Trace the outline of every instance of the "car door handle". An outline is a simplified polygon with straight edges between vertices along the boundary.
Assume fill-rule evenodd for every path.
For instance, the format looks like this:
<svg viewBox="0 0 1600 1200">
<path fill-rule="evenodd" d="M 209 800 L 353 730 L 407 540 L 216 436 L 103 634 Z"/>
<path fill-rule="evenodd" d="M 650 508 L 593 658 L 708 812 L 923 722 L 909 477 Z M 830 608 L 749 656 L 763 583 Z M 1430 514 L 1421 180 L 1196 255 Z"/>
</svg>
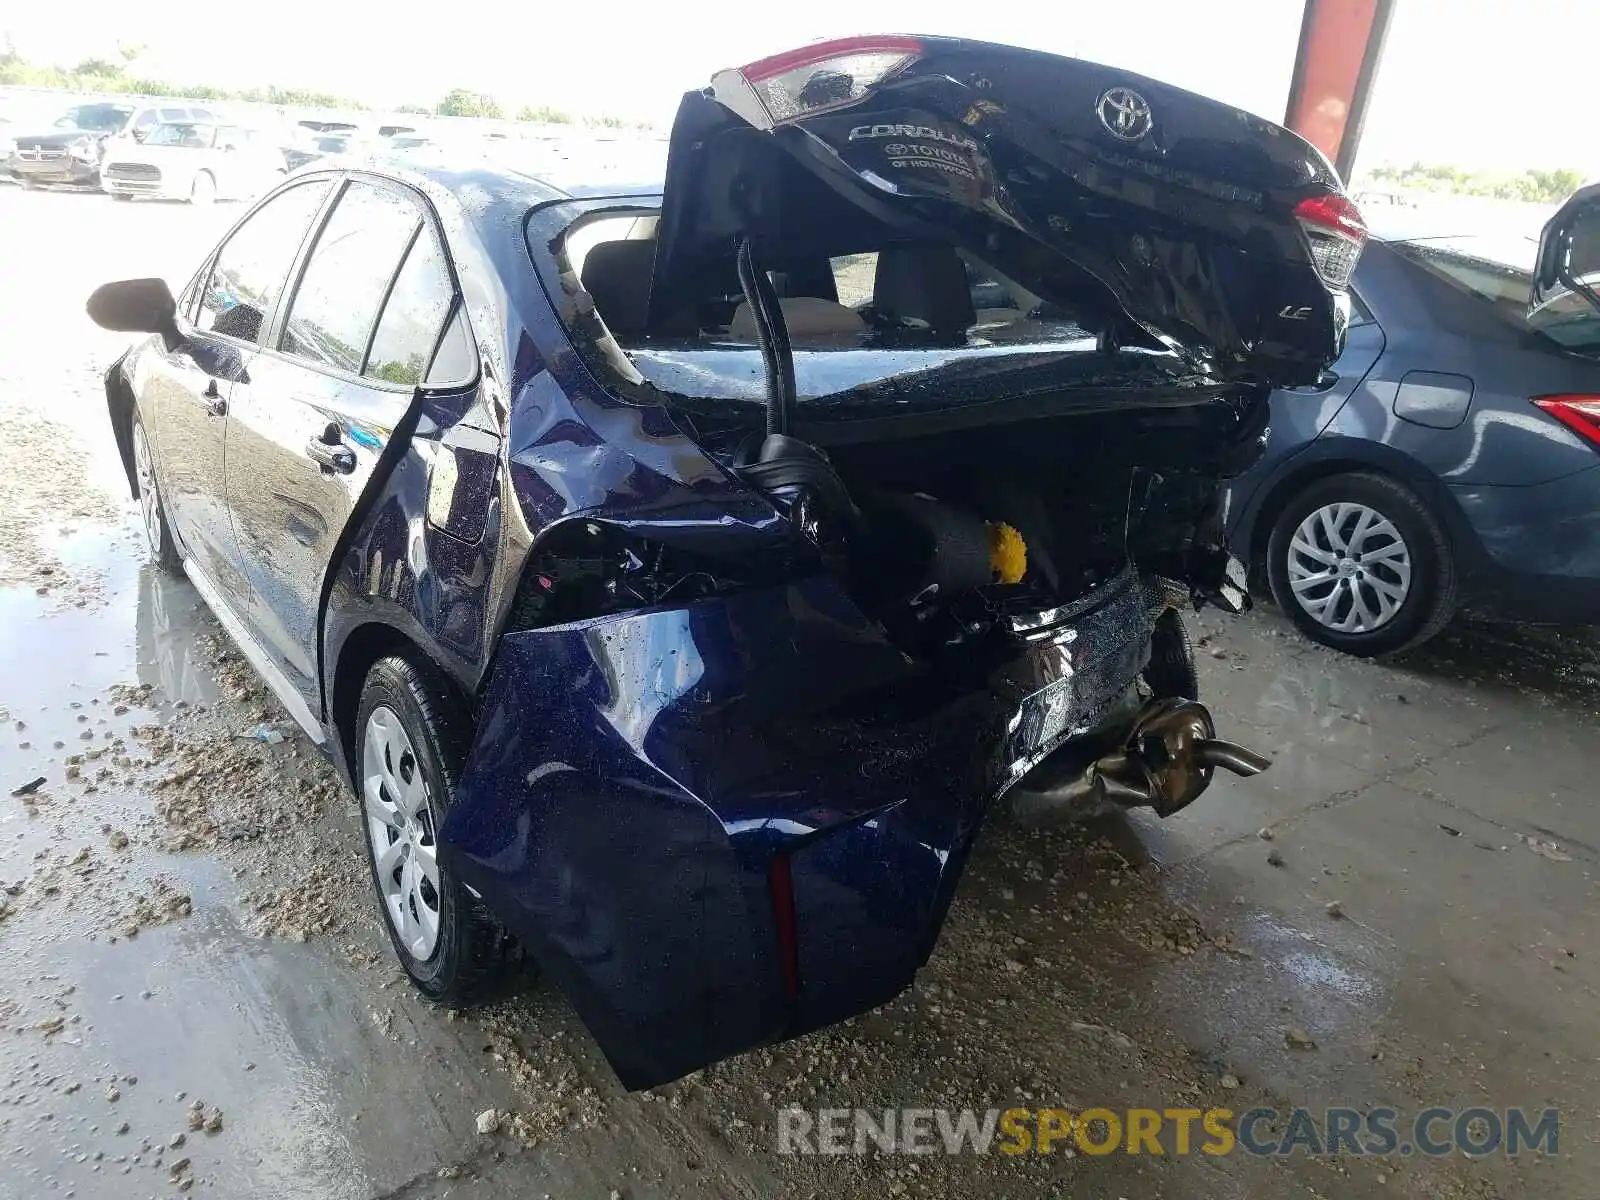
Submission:
<svg viewBox="0 0 1600 1200">
<path fill-rule="evenodd" d="M 325 472 L 344 474 L 352 473 L 356 466 L 356 454 L 341 441 L 337 425 L 329 424 L 321 436 L 310 440 L 306 447 L 306 452 Z"/>
<path fill-rule="evenodd" d="M 201 396 L 201 401 L 209 415 L 216 416 L 225 416 L 227 412 L 227 400 L 222 396 L 215 378 L 210 378 Z"/>
</svg>

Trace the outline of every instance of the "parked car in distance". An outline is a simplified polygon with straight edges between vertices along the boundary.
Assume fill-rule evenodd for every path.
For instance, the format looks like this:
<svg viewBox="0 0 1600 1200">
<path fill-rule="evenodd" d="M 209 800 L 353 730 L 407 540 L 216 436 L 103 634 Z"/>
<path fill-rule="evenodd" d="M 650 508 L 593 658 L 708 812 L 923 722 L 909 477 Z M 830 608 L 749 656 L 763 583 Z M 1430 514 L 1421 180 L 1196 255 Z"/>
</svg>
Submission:
<svg viewBox="0 0 1600 1200">
<path fill-rule="evenodd" d="M 6 169 L 26 187 L 47 186 L 99 189 L 101 165 L 107 141 L 123 135 L 140 141 L 163 122 L 210 121 L 215 118 L 209 109 L 178 103 L 142 105 L 117 102 L 99 102 L 76 105 L 66 110 L 46 132 L 16 131 L 14 148 L 5 162 Z"/>
<path fill-rule="evenodd" d="M 871 1009 L 902 991 L 931 952 L 975 836 L 991 809 L 1037 818 L 1144 805 L 1175 815 L 1223 770 L 1250 776 L 1267 760 L 1218 738 L 1199 691 L 1180 608 L 1207 601 L 1240 612 L 1242 575 L 1217 523 L 1219 485 L 1258 455 L 1268 401 L 1260 380 L 1309 384 L 1338 353 L 1362 232 L 1327 160 L 1294 134 L 1240 111 L 1118 69 L 981 42 L 897 36 L 823 42 L 720 74 L 683 97 L 660 179 L 623 179 L 512 166 L 346 162 L 303 168 L 250 210 L 174 297 L 160 279 L 105 284 L 88 302 L 99 324 L 148 334 L 106 373 L 109 415 L 156 564 L 185 573 L 251 662 L 358 795 L 373 886 L 399 963 L 426 997 L 463 1003 L 503 970 L 508 936 L 564 990 L 627 1087 L 644 1087 Z"/>
<path fill-rule="evenodd" d="M 6 116 L 0 114 L 0 181 L 14 182 L 15 178 L 9 165 L 9 161 L 16 148 L 15 137 L 15 121 Z"/>
<path fill-rule="evenodd" d="M 257 131 L 234 125 L 191 122 L 158 124 L 141 142 L 125 136 L 109 142 L 101 170 L 101 188 L 120 201 L 139 197 L 185 201 L 202 205 L 217 199 L 248 199 L 260 195 L 286 174 L 281 151 Z"/>
<path fill-rule="evenodd" d="M 1545 299 L 1530 311 L 1537 243 L 1527 237 L 1399 231 L 1370 241 L 1351 282 L 1354 313 L 1343 353 L 1317 384 L 1274 391 L 1266 455 L 1229 487 L 1229 527 L 1236 553 L 1262 568 L 1278 604 L 1313 640 L 1358 655 L 1380 654 L 1420 643 L 1438 632 L 1457 609 L 1520 622 L 1600 622 L 1600 313 L 1582 293 L 1554 278 Z M 1590 209 L 1563 209 L 1546 228 L 1546 240 L 1589 236 L 1600 226 Z"/>
</svg>

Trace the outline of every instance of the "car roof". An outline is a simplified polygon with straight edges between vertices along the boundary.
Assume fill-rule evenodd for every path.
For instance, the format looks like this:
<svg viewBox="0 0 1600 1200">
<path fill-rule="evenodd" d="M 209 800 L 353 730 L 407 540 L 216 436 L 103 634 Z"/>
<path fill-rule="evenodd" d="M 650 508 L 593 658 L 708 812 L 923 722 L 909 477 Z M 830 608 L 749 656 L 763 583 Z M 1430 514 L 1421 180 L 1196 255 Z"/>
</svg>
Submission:
<svg viewBox="0 0 1600 1200">
<path fill-rule="evenodd" d="M 497 198 L 537 205 L 561 200 L 618 197 L 660 200 L 666 141 L 660 143 L 661 170 L 631 172 L 625 168 L 634 164 L 617 160 L 602 161 L 612 143 L 574 139 L 557 145 L 539 141 L 486 144 L 484 155 L 465 154 L 454 142 L 432 143 L 441 152 L 437 156 L 399 161 L 380 155 L 345 163 L 345 169 L 379 175 L 428 190 L 438 187 L 463 199 L 470 193 L 489 193 Z"/>
</svg>

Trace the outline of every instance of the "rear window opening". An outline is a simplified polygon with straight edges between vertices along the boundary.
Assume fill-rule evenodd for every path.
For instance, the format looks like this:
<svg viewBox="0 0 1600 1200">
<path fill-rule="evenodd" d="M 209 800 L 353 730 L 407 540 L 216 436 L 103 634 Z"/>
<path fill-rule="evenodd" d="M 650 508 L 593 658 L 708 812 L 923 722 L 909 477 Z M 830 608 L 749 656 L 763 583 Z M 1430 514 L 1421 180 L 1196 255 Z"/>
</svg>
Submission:
<svg viewBox="0 0 1600 1200">
<path fill-rule="evenodd" d="M 1029 321 L 1024 340 L 1058 340 L 1064 330 L 1094 336 L 1088 327 L 948 243 L 895 241 L 880 248 L 846 254 L 781 257 L 766 270 L 781 302 L 791 338 L 797 349 L 813 345 L 823 348 L 954 347 L 982 347 L 988 332 Z M 627 346 L 658 342 L 699 342 L 714 346 L 754 341 L 754 328 L 734 271 L 732 247 L 723 267 L 702 291 L 652 331 L 649 327 L 648 296 L 660 217 L 630 213 L 602 213 L 574 224 L 562 241 L 557 255 L 561 273 L 592 299 L 594 309 L 618 343 Z"/>
<path fill-rule="evenodd" d="M 931 403 L 928 387 L 965 376 L 977 393 L 1027 392 L 1044 385 L 1027 368 L 1053 367 L 1049 388 L 1062 387 L 1064 360 L 1083 360 L 1082 374 L 1104 384 L 1107 343 L 1091 317 L 1043 300 L 974 256 L 945 242 L 904 240 L 883 229 L 880 244 L 864 249 L 846 243 L 842 253 L 765 251 L 762 263 L 778 297 L 792 346 L 799 403 L 844 407 L 916 404 L 912 391 Z M 765 375 L 754 320 L 738 282 L 732 240 L 724 261 L 703 264 L 698 288 L 652 320 L 651 291 L 661 214 L 631 209 L 589 213 L 574 221 L 550 244 L 576 343 L 609 386 L 636 387 L 643 384 L 670 396 L 722 403 L 728 414 L 757 412 L 765 399 Z M 1130 383 L 1169 383 L 1193 372 L 1184 359 L 1161 347 L 1136 343 L 1116 349 Z"/>
</svg>

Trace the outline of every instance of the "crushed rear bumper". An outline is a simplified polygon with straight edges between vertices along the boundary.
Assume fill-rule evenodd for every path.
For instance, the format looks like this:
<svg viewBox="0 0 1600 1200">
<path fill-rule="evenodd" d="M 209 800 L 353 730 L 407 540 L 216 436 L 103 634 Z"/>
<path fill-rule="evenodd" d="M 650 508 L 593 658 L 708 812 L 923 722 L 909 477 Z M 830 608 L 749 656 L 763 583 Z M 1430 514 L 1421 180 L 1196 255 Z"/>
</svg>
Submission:
<svg viewBox="0 0 1600 1200">
<path fill-rule="evenodd" d="M 818 1028 L 883 1003 L 905 988 L 931 952 L 985 808 L 1012 781 L 1020 691 L 1056 683 L 1046 734 L 1058 744 L 1100 720 L 1111 695 L 1119 700 L 1144 664 L 1150 626 L 1128 616 L 1145 594 L 1130 590 L 1035 639 L 1002 678 L 968 688 L 941 683 L 887 642 L 830 578 L 820 576 L 788 585 L 503 636 L 456 803 L 441 831 L 441 853 L 517 934 L 573 1003 L 627 1087 L 650 1087 L 742 1050 Z"/>
</svg>

